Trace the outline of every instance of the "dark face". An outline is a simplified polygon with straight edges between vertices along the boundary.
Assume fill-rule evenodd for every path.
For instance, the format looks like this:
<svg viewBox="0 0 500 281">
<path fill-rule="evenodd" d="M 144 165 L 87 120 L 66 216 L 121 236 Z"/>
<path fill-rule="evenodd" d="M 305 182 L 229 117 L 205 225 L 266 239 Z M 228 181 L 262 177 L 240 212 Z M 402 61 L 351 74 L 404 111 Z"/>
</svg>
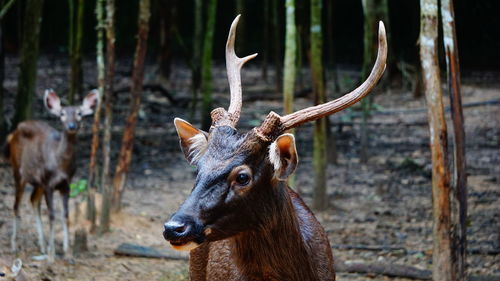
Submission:
<svg viewBox="0 0 500 281">
<path fill-rule="evenodd" d="M 84 98 L 81 106 L 61 106 L 61 102 L 59 98 L 53 90 L 49 89 L 45 91 L 44 98 L 44 103 L 48 111 L 54 115 L 59 117 L 63 125 L 63 129 L 70 134 L 74 134 L 78 131 L 82 117 L 87 115 L 91 115 L 98 102 L 98 92 L 95 90 L 92 91 Z"/>
<path fill-rule="evenodd" d="M 197 175 L 195 184 L 191 194 L 178 210 L 165 225 L 164 237 L 177 249 L 190 249 L 207 240 L 211 241 L 224 239 L 251 228 L 258 224 L 258 215 L 255 211 L 255 201 L 265 194 L 268 189 L 262 184 L 271 180 L 273 171 L 267 158 L 268 145 L 256 139 L 253 134 L 239 135 L 234 128 L 225 126 L 213 128 L 205 148 L 200 148 L 204 151 L 193 152 L 203 154 L 196 156 Z"/>
</svg>

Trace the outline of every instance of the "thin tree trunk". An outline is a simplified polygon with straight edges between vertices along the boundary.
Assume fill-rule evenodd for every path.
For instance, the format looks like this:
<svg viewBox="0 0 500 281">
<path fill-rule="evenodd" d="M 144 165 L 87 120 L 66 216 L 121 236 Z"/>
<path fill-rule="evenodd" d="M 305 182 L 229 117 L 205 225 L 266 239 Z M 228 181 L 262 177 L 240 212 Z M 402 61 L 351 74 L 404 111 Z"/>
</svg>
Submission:
<svg viewBox="0 0 500 281">
<path fill-rule="evenodd" d="M 32 106 L 35 93 L 35 89 L 37 76 L 37 67 L 39 44 L 39 38 L 41 22 L 42 20 L 43 0 L 27 0 L 24 15 L 20 64 L 20 69 L 18 81 L 18 90 L 15 105 L 16 111 L 12 128 L 16 128 L 18 123 L 31 118 L 32 114 Z"/>
<path fill-rule="evenodd" d="M 96 106 L 92 128 L 92 138 L 89 164 L 88 185 L 88 194 L 87 217 L 91 223 L 91 232 L 94 232 L 96 228 L 95 194 L 96 193 L 97 179 L 96 173 L 97 171 L 97 153 L 99 145 L 99 133 L 102 98 L 104 92 L 105 82 L 104 46 L 104 13 L 103 8 L 105 0 L 98 0 L 96 4 L 97 32 L 97 42 L 96 49 L 97 57 L 96 56 L 97 64 L 97 69 L 98 75 L 97 79 L 98 85 L 99 101 L 97 106 Z"/>
<path fill-rule="evenodd" d="M 141 100 L 144 74 L 144 64 L 147 48 L 147 42 L 149 30 L 150 8 L 150 0 L 141 0 L 140 3 L 138 25 L 138 38 L 134 58 L 134 63 L 132 76 L 131 97 L 131 103 L 122 140 L 122 143 L 113 181 L 113 189 L 112 200 L 113 210 L 118 213 L 121 209 L 121 202 L 126 178 L 132 158 L 133 146 L 136 123 Z"/>
<path fill-rule="evenodd" d="M 0 18 L 0 146 L 4 147 L 3 146 L 5 140 L 7 135 L 8 128 L 5 120 L 4 99 L 4 90 L 3 86 L 5 75 L 5 54 L 4 45 L 3 26 L 3 22 Z M 3 5 L 4 0 L 0 0 L 0 4 Z"/>
<path fill-rule="evenodd" d="M 366 79 L 370 73 L 375 55 L 376 29 L 376 7 L 379 3 L 374 0 L 362 0 L 364 19 L 364 44 L 363 63 L 361 77 L 362 80 Z M 369 134 L 367 124 L 371 109 L 371 103 L 369 98 L 361 100 L 363 116 L 362 114 L 362 122 L 360 136 L 360 159 L 361 163 L 367 163 L 369 157 L 368 144 Z"/>
<path fill-rule="evenodd" d="M 286 16 L 286 27 L 285 50 L 284 66 L 283 93 L 284 114 L 289 114 L 293 112 L 294 94 L 296 77 L 297 47 L 297 36 L 295 18 L 295 0 L 286 0 L 285 4 Z M 292 173 L 288 180 L 288 184 L 293 187 L 295 184 L 295 177 Z M 292 134 L 293 130 L 291 130 Z"/>
<path fill-rule="evenodd" d="M 331 76 L 333 80 L 333 92 L 334 92 L 333 96 L 336 96 L 340 91 L 340 87 L 338 79 L 338 73 L 335 64 L 335 49 L 333 37 L 333 15 L 334 1 L 327 0 L 325 1 L 326 9 L 326 40 L 328 51 L 328 63 L 331 70 Z M 336 154 L 335 157 L 336 159 Z"/>
<path fill-rule="evenodd" d="M 326 102 L 326 96 L 324 82 L 324 73 L 322 57 L 323 57 L 323 49 L 321 6 L 321 0 L 311 0 L 311 22 L 310 33 L 311 55 L 311 67 L 313 90 L 315 100 L 315 104 L 320 104 Z M 326 186 L 326 168 L 327 164 L 326 153 L 326 119 L 322 118 L 316 121 L 315 120 L 314 131 L 313 163 L 314 175 L 314 181 L 313 204 L 314 208 L 321 210 L 325 209 L 328 205 Z"/>
<path fill-rule="evenodd" d="M 4 5 L 3 6 L 4 1 L 1 2 L 2 6 L 2 8 L 0 12 L 0 21 L 2 20 L 5 15 L 11 7 L 14 4 L 15 0 L 10 0 Z"/>
<path fill-rule="evenodd" d="M 238 27 L 238 39 L 236 42 L 236 53 L 246 53 L 245 48 L 245 35 L 246 19 L 248 15 L 249 14 L 245 15 L 245 0 L 236 0 L 236 14 L 238 14 L 242 15 L 239 22 Z"/>
<path fill-rule="evenodd" d="M 282 89 L 282 81 L 283 77 L 282 70 L 282 56 L 281 43 L 282 45 L 281 31 L 279 17 L 279 11 L 280 5 L 278 5 L 278 0 L 272 0 L 272 4 L 271 11 L 273 37 L 274 53 L 275 70 L 276 90 L 277 93 L 280 93 Z"/>
<path fill-rule="evenodd" d="M 466 236 L 467 200 L 467 177 L 466 170 L 465 141 L 464 122 L 462 106 L 460 71 L 455 24 L 453 0 L 441 0 L 441 15 L 443 31 L 443 37 L 446 57 L 447 69 L 448 90 L 450 99 L 451 111 L 451 115 L 453 123 L 453 164 L 452 182 L 453 196 L 451 196 L 452 216 L 452 255 L 455 267 L 451 270 L 456 273 L 456 280 L 464 281 L 467 280 L 466 256 L 467 242 Z"/>
<path fill-rule="evenodd" d="M 172 56 L 172 43 L 174 36 L 174 31 L 176 22 L 177 6 L 177 0 L 161 0 L 159 10 L 160 18 L 160 46 L 159 65 L 160 67 L 159 72 L 161 80 L 166 82 L 170 79 Z"/>
<path fill-rule="evenodd" d="M 450 232 L 451 228 L 450 207 L 450 177 L 448 169 L 447 150 L 447 133 L 442 95 L 439 66 L 437 52 L 438 20 L 438 0 L 420 0 L 421 11 L 420 48 L 420 56 L 423 74 L 423 79 L 428 112 L 430 135 L 430 143 L 432 158 L 433 237 L 434 238 L 433 257 L 433 280 L 438 281 L 449 281 L 456 280 L 453 262 L 451 255 L 451 241 Z"/>
<path fill-rule="evenodd" d="M 104 97 L 105 116 L 103 137 L 102 144 L 103 163 L 101 183 L 103 190 L 103 195 L 101 211 L 100 226 L 99 232 L 102 233 L 109 231 L 110 227 L 111 192 L 112 193 L 110 182 L 110 164 L 111 142 L 112 111 L 115 67 L 115 35 L 114 24 L 115 4 L 115 0 L 107 0 L 106 5 L 106 17 L 107 21 L 106 26 L 106 54 L 107 58 L 106 73 L 106 79 Z"/>
<path fill-rule="evenodd" d="M 74 19 L 74 4 L 73 0 L 69 0 L 70 14 L 70 20 L 69 27 L 70 25 L 69 40 L 69 49 L 71 69 L 69 95 L 68 97 L 70 105 L 74 103 L 75 95 L 82 96 L 82 46 L 83 32 L 84 6 L 85 0 L 78 0 L 78 6 L 77 10 L 76 25 Z"/>
<path fill-rule="evenodd" d="M 204 40 L 203 49 L 203 53 L 201 71 L 201 89 L 203 97 L 202 114 L 202 129 L 208 131 L 211 124 L 210 114 L 212 107 L 212 76 L 211 69 L 214 38 L 216 14 L 217 0 L 209 0 L 207 4 L 207 21 Z"/>
<path fill-rule="evenodd" d="M 264 0 L 263 17 L 264 15 L 263 34 L 262 41 L 263 51 L 262 72 L 262 78 L 267 81 L 267 77 L 268 59 L 269 55 L 268 54 L 270 49 L 269 46 L 269 39 L 268 41 L 269 33 L 269 4 L 270 0 Z"/>
<path fill-rule="evenodd" d="M 197 103 L 201 85 L 201 53 L 203 41 L 203 4 L 202 0 L 195 0 L 194 30 L 193 50 L 192 67 L 192 91 L 193 97 L 192 102 L 191 117 L 194 118 L 197 108 Z"/>
</svg>

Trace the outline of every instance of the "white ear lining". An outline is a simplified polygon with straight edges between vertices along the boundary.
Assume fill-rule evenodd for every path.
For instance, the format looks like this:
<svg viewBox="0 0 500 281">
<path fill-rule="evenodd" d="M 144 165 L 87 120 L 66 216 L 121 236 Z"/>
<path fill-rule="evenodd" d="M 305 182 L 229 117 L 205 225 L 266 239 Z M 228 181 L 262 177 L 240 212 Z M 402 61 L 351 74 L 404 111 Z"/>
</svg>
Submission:
<svg viewBox="0 0 500 281">
<path fill-rule="evenodd" d="M 203 133 L 199 133 L 188 139 L 190 143 L 189 147 L 188 158 L 191 159 L 190 164 L 193 164 L 197 162 L 205 152 L 207 148 L 207 140 L 204 134 Z"/>
<path fill-rule="evenodd" d="M 273 141 L 269 147 L 269 159 L 274 168 L 275 171 L 278 171 L 281 167 L 281 163 L 280 154 L 278 151 L 276 141 Z"/>
</svg>

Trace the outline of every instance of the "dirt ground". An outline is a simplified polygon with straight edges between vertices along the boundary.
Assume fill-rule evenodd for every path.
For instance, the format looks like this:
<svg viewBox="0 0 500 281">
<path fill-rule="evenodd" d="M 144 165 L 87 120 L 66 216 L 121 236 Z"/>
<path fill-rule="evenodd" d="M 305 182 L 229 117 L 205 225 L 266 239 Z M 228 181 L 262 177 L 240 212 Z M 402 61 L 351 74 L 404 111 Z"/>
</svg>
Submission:
<svg viewBox="0 0 500 281">
<path fill-rule="evenodd" d="M 331 117 L 338 150 L 338 163 L 328 165 L 328 187 L 329 209 L 315 213 L 327 232 L 334 250 L 334 258 L 346 261 L 385 262 L 415 266 L 422 269 L 431 269 L 432 252 L 431 169 L 428 132 L 424 98 L 413 99 L 410 91 L 392 88 L 374 93 L 375 103 L 385 114 L 374 114 L 370 122 L 370 158 L 368 164 L 360 164 L 359 155 L 360 119 L 356 109 Z M 19 256 L 24 262 L 26 272 L 36 280 L 94 280 L 98 281 L 119 280 L 187 280 L 187 262 L 114 256 L 113 249 L 122 243 L 133 243 L 171 251 L 162 236 L 163 224 L 189 194 L 194 181 L 194 169 L 185 161 L 179 147 L 172 121 L 174 117 L 180 117 L 199 125 L 199 117 L 190 118 L 189 108 L 181 102 L 173 106 L 161 93 L 145 92 L 140 114 L 132 168 L 124 196 L 124 208 L 121 215 L 113 219 L 111 232 L 101 236 L 89 235 L 89 252 L 70 260 L 58 259 L 51 266 L 42 261 L 35 261 L 31 257 L 39 254 L 36 243 L 33 213 L 29 205 L 29 187 L 23 200 L 21 233 L 18 238 Z M 470 106 L 465 109 L 469 198 L 468 239 L 469 248 L 488 250 L 500 249 L 500 105 Z M 35 101 L 35 118 L 48 120 L 58 128 L 59 124 L 43 110 L 41 96 L 44 88 L 51 87 L 63 95 L 67 88 L 67 62 L 45 56 L 40 63 L 38 97 Z M 10 238 L 12 222 L 13 184 L 9 166 L 2 158 L 0 165 L 0 257 L 10 259 L 16 256 L 10 252 Z M 312 126 L 306 125 L 296 131 L 300 159 L 296 182 L 305 201 L 310 205 L 312 196 Z M 256 126 L 271 109 L 281 113 L 280 99 L 265 99 L 245 103 L 239 128 L 244 131 Z M 468 104 L 500 99 L 500 83 L 467 81 L 463 88 L 463 103 Z M 261 77 L 260 69 L 254 65 L 244 69 L 243 80 L 245 97 L 264 94 L 273 95 L 274 80 L 272 75 L 265 82 Z M 469 273 L 500 276 L 500 256 L 476 253 L 468 256 Z M 180 102 L 189 98 L 190 74 L 186 68 L 179 66 L 174 69 L 168 89 Z M 76 180 L 86 178 L 90 138 L 90 120 L 86 120 L 85 127 L 80 131 Z M 113 129 L 113 153 L 117 154 L 121 136 L 120 132 L 128 104 L 127 93 L 119 95 L 116 102 Z M 227 106 L 228 94 L 224 66 L 216 65 L 214 76 L 215 106 Z M 7 79 L 5 84 L 8 94 L 6 103 L 8 113 L 13 114 L 13 94 L 16 88 L 17 62 L 10 57 L 7 61 Z M 129 85 L 129 62 L 122 60 L 118 68 L 116 89 Z M 337 280 L 406 280 L 381 276 L 340 273 Z M 399 247 L 406 249 L 376 251 L 341 249 L 346 245 L 361 246 Z M 352 71 L 341 71 L 341 87 L 347 91 L 357 79 Z M 154 83 L 155 69 L 148 67 L 145 83 Z M 297 108 L 308 107 L 310 98 L 298 98 Z M 85 77 L 86 89 L 95 84 L 95 78 Z M 62 249 L 60 231 L 58 231 L 57 242 L 58 251 Z M 84 69 L 94 69 L 93 62 L 87 61 Z M 344 123 L 340 131 L 338 123 Z"/>
</svg>

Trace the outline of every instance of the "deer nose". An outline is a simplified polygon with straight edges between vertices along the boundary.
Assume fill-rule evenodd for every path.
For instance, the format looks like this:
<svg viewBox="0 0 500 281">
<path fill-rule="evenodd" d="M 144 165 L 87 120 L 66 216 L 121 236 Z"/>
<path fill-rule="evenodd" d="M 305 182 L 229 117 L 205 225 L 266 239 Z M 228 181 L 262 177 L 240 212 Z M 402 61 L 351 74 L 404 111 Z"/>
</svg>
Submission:
<svg viewBox="0 0 500 281">
<path fill-rule="evenodd" d="M 70 130 L 75 130 L 77 129 L 77 125 L 76 122 L 71 122 L 67 124 L 67 128 Z"/>
<path fill-rule="evenodd" d="M 176 220 L 171 220 L 164 224 L 164 233 L 163 233 L 166 240 L 169 240 L 181 238 L 187 236 L 192 228 L 191 224 L 183 222 L 175 221 Z"/>
</svg>

